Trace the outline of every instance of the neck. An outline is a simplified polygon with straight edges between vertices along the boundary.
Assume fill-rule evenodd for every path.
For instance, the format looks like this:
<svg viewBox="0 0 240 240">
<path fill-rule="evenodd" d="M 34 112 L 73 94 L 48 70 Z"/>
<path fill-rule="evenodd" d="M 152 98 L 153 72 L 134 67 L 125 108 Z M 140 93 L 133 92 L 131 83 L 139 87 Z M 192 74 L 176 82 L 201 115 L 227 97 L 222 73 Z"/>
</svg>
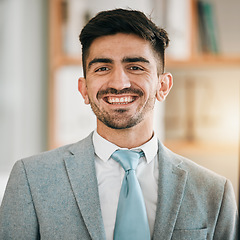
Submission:
<svg viewBox="0 0 240 240">
<path fill-rule="evenodd" d="M 97 121 L 97 130 L 98 134 L 107 140 L 122 148 L 127 148 L 129 149 L 137 147 L 142 145 L 151 139 L 153 135 L 153 131 L 152 124 L 146 123 L 140 123 L 137 125 L 131 128 L 125 129 L 113 129 L 108 127 L 101 122 Z"/>
</svg>

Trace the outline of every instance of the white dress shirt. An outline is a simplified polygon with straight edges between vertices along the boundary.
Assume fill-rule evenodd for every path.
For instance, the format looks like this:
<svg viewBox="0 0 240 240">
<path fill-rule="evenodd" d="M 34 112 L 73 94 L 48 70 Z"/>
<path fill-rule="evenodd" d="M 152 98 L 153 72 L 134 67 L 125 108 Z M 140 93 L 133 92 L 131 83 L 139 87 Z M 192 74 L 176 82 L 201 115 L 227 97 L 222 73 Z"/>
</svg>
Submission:
<svg viewBox="0 0 240 240">
<path fill-rule="evenodd" d="M 113 152 L 121 148 L 103 138 L 94 130 L 93 139 L 93 143 L 95 150 L 95 163 L 101 209 L 107 240 L 113 240 L 113 235 L 116 215 L 118 202 L 122 181 L 125 173 L 120 164 L 111 158 Z M 159 173 L 158 168 L 158 160 L 157 156 L 158 148 L 158 143 L 157 138 L 155 135 L 152 139 L 143 145 L 134 149 L 140 149 L 144 152 L 145 156 L 140 159 L 139 164 L 136 170 L 136 175 L 140 184 L 145 202 L 151 236 L 153 233 L 157 203 L 158 181 L 158 177 Z"/>
</svg>

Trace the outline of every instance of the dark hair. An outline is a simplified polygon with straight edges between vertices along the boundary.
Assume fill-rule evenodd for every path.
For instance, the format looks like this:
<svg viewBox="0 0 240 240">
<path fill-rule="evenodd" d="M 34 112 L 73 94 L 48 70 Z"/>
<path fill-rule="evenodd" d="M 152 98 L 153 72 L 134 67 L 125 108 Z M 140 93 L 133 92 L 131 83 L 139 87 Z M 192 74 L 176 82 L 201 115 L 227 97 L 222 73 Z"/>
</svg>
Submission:
<svg viewBox="0 0 240 240">
<path fill-rule="evenodd" d="M 89 53 L 89 49 L 93 41 L 97 38 L 102 36 L 111 35 L 118 33 L 134 34 L 150 42 L 155 52 L 159 56 L 160 62 L 161 72 L 164 68 L 164 52 L 169 43 L 168 33 L 165 30 L 158 27 L 143 13 L 139 11 L 134 10 L 118 9 L 114 9 L 116 10 L 103 11 L 99 13 L 87 23 L 85 27 L 82 30 L 79 39 L 82 45 L 82 60 L 84 72 L 84 75 L 86 75 L 86 59 Z"/>
</svg>

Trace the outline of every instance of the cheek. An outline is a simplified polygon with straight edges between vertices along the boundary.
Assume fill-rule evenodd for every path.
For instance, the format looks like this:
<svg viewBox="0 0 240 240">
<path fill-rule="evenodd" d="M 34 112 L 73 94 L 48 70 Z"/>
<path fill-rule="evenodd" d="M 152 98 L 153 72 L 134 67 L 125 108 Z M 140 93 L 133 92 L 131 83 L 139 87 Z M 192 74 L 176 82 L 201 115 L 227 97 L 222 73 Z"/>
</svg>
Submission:
<svg viewBox="0 0 240 240">
<path fill-rule="evenodd" d="M 89 98 L 90 98 L 95 101 L 97 100 L 97 95 L 99 91 L 101 88 L 101 86 L 98 86 L 97 83 L 92 82 L 92 83 L 87 86 L 87 89 Z"/>
<path fill-rule="evenodd" d="M 143 86 L 146 96 L 147 95 L 152 98 L 153 97 L 155 97 L 157 92 L 159 88 L 159 86 L 158 81 L 154 79 L 154 80 L 152 79 L 146 82 L 145 83 Z"/>
</svg>

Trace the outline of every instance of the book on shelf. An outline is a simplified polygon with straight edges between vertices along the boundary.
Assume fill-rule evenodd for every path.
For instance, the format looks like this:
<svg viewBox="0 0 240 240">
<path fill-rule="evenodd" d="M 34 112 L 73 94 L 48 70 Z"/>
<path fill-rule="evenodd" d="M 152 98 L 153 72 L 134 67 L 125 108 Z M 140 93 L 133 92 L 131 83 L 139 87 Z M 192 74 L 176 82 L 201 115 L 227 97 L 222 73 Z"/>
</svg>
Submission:
<svg viewBox="0 0 240 240">
<path fill-rule="evenodd" d="M 215 17 L 214 12 L 214 5 L 211 3 L 207 1 L 203 0 L 198 0 L 197 3 L 198 22 L 199 28 L 199 32 L 200 50 L 204 53 L 216 54 L 219 53 L 219 45 L 217 39 L 217 26 Z"/>
<path fill-rule="evenodd" d="M 166 10 L 165 17 L 165 26 L 170 37 L 170 45 L 166 52 L 168 56 L 172 59 L 176 60 L 180 60 L 180 61 L 189 59 L 191 54 L 191 48 L 189 47 L 191 43 L 191 39 L 190 30 L 191 26 L 190 9 L 191 11 L 190 4 L 190 0 L 166 0 L 165 3 Z"/>
</svg>

